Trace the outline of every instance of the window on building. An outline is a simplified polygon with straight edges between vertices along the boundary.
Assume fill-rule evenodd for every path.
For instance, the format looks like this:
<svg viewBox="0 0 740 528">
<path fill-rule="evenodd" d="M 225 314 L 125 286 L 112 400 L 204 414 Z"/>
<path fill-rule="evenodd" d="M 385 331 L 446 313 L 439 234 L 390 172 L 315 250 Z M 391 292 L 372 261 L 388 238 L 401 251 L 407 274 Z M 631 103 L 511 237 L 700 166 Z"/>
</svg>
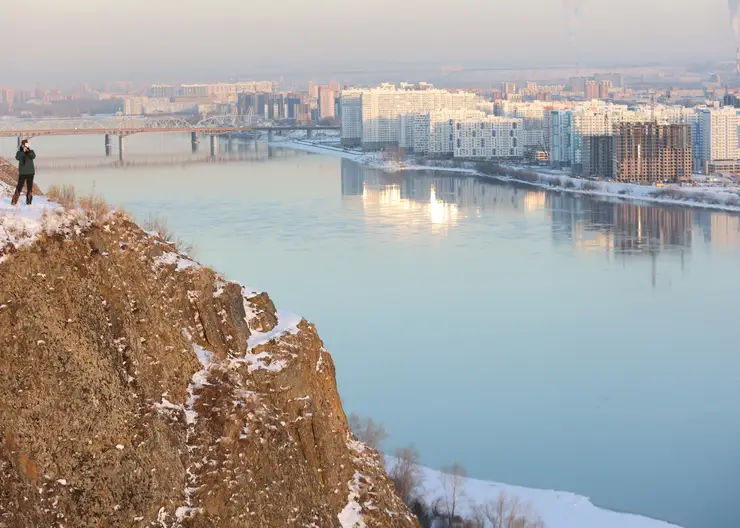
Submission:
<svg viewBox="0 0 740 528">
<path fill-rule="evenodd" d="M 514 149 L 512 149 L 514 148 L 510 149 L 510 155 L 513 156 L 514 156 Z"/>
<path fill-rule="evenodd" d="M 497 136 L 497 132 L 494 128 L 494 130 L 492 130 L 492 136 L 495 137 Z"/>
<path fill-rule="evenodd" d="M 462 143 L 461 139 L 458 139 L 457 142 L 457 146 L 459 149 L 462 145 Z"/>
<path fill-rule="evenodd" d="M 510 137 L 514 137 L 514 130 L 510 130 Z"/>
<path fill-rule="evenodd" d="M 482 137 L 481 140 L 481 147 L 485 147 L 485 141 Z"/>
<path fill-rule="evenodd" d="M 515 121 L 512 125 L 513 129 L 517 129 L 517 124 Z"/>
<path fill-rule="evenodd" d="M 476 149 L 473 149 L 472 152 L 472 153 L 474 157 L 477 153 Z"/>
<path fill-rule="evenodd" d="M 458 123 L 456 125 L 457 130 L 460 130 L 461 129 L 461 125 L 462 124 Z"/>
<path fill-rule="evenodd" d="M 513 147 L 517 147 L 517 140 L 518 139 L 514 138 L 512 143 L 513 145 Z"/>
</svg>

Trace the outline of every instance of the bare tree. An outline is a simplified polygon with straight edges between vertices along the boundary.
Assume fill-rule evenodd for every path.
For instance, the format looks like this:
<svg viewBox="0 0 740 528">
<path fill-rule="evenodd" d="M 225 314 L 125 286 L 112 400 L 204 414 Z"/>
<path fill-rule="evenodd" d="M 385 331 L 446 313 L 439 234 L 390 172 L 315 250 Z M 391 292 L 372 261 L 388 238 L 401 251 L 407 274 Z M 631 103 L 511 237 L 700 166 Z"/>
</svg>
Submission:
<svg viewBox="0 0 740 528">
<path fill-rule="evenodd" d="M 508 499 L 505 493 L 501 492 L 497 498 L 475 508 L 477 518 L 483 516 L 490 524 L 492 528 L 545 528 L 544 524 L 534 512 L 529 504 L 520 502 L 517 498 Z"/>
<path fill-rule="evenodd" d="M 413 445 L 395 451 L 395 462 L 390 472 L 390 476 L 394 483 L 398 494 L 405 504 L 410 506 L 417 497 L 418 491 L 422 484 L 422 475 L 419 466 L 420 453 Z"/>
<path fill-rule="evenodd" d="M 389 437 L 384 427 L 381 423 L 377 423 L 371 418 L 362 418 L 353 412 L 349 417 L 349 427 L 358 440 L 362 441 L 374 450 L 378 451 L 382 442 Z"/>
<path fill-rule="evenodd" d="M 461 498 L 465 495 L 464 488 L 467 478 L 467 471 L 460 463 L 455 463 L 451 466 L 442 468 L 441 482 L 443 487 L 444 495 L 442 499 L 446 517 L 449 527 L 456 515 Z"/>
</svg>

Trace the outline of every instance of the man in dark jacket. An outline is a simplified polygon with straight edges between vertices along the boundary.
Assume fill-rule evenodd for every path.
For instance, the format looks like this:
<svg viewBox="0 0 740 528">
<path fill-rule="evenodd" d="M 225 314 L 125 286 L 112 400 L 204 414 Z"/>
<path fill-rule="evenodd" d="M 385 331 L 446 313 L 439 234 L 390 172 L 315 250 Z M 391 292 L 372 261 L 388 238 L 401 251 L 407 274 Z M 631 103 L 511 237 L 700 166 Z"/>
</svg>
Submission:
<svg viewBox="0 0 740 528">
<path fill-rule="evenodd" d="M 35 171 L 34 160 L 36 156 L 30 145 L 29 141 L 24 139 L 22 142 L 16 155 L 16 159 L 19 163 L 19 172 L 18 183 L 12 201 L 12 205 L 16 205 L 18 201 L 24 185 L 24 183 L 27 187 L 27 193 L 26 204 L 31 205 L 33 197 L 33 186 Z"/>
</svg>

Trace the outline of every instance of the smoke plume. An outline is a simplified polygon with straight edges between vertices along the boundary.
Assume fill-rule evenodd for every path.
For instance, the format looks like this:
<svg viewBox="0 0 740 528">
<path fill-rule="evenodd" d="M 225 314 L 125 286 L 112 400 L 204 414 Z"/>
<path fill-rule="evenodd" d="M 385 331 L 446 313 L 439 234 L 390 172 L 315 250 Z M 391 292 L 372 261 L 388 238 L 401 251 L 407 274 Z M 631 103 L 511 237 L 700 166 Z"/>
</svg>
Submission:
<svg viewBox="0 0 740 528">
<path fill-rule="evenodd" d="M 579 21 L 581 8 L 585 0 L 562 0 L 566 18 L 566 23 L 569 35 L 572 42 L 575 42 Z M 732 3 L 740 4 L 740 0 L 729 0 Z"/>
<path fill-rule="evenodd" d="M 728 4 L 730 12 L 731 19 L 731 23 L 734 35 L 738 39 L 740 39 L 740 0 L 728 0 Z"/>
</svg>

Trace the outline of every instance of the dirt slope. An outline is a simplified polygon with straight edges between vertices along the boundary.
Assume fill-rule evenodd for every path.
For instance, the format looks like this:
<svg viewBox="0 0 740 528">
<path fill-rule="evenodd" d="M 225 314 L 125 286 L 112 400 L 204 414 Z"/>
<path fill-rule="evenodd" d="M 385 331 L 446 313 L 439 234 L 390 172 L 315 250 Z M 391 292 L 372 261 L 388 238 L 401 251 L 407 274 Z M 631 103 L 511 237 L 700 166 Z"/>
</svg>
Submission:
<svg viewBox="0 0 740 528">
<path fill-rule="evenodd" d="M 9 185 L 14 189 L 17 184 L 18 178 L 18 171 L 17 166 L 4 157 L 0 157 L 0 182 L 3 182 Z M 34 184 L 34 195 L 40 196 L 43 194 L 41 190 L 35 182 Z"/>
<path fill-rule="evenodd" d="M 44 236 L 0 262 L 0 527 L 263 527 L 418 527 L 396 495 L 375 454 L 351 438 L 336 387 L 334 365 L 311 323 L 276 311 L 268 295 L 251 292 L 190 261 L 157 237 L 149 235 L 122 215 L 113 215 L 101 225 Z"/>
</svg>

